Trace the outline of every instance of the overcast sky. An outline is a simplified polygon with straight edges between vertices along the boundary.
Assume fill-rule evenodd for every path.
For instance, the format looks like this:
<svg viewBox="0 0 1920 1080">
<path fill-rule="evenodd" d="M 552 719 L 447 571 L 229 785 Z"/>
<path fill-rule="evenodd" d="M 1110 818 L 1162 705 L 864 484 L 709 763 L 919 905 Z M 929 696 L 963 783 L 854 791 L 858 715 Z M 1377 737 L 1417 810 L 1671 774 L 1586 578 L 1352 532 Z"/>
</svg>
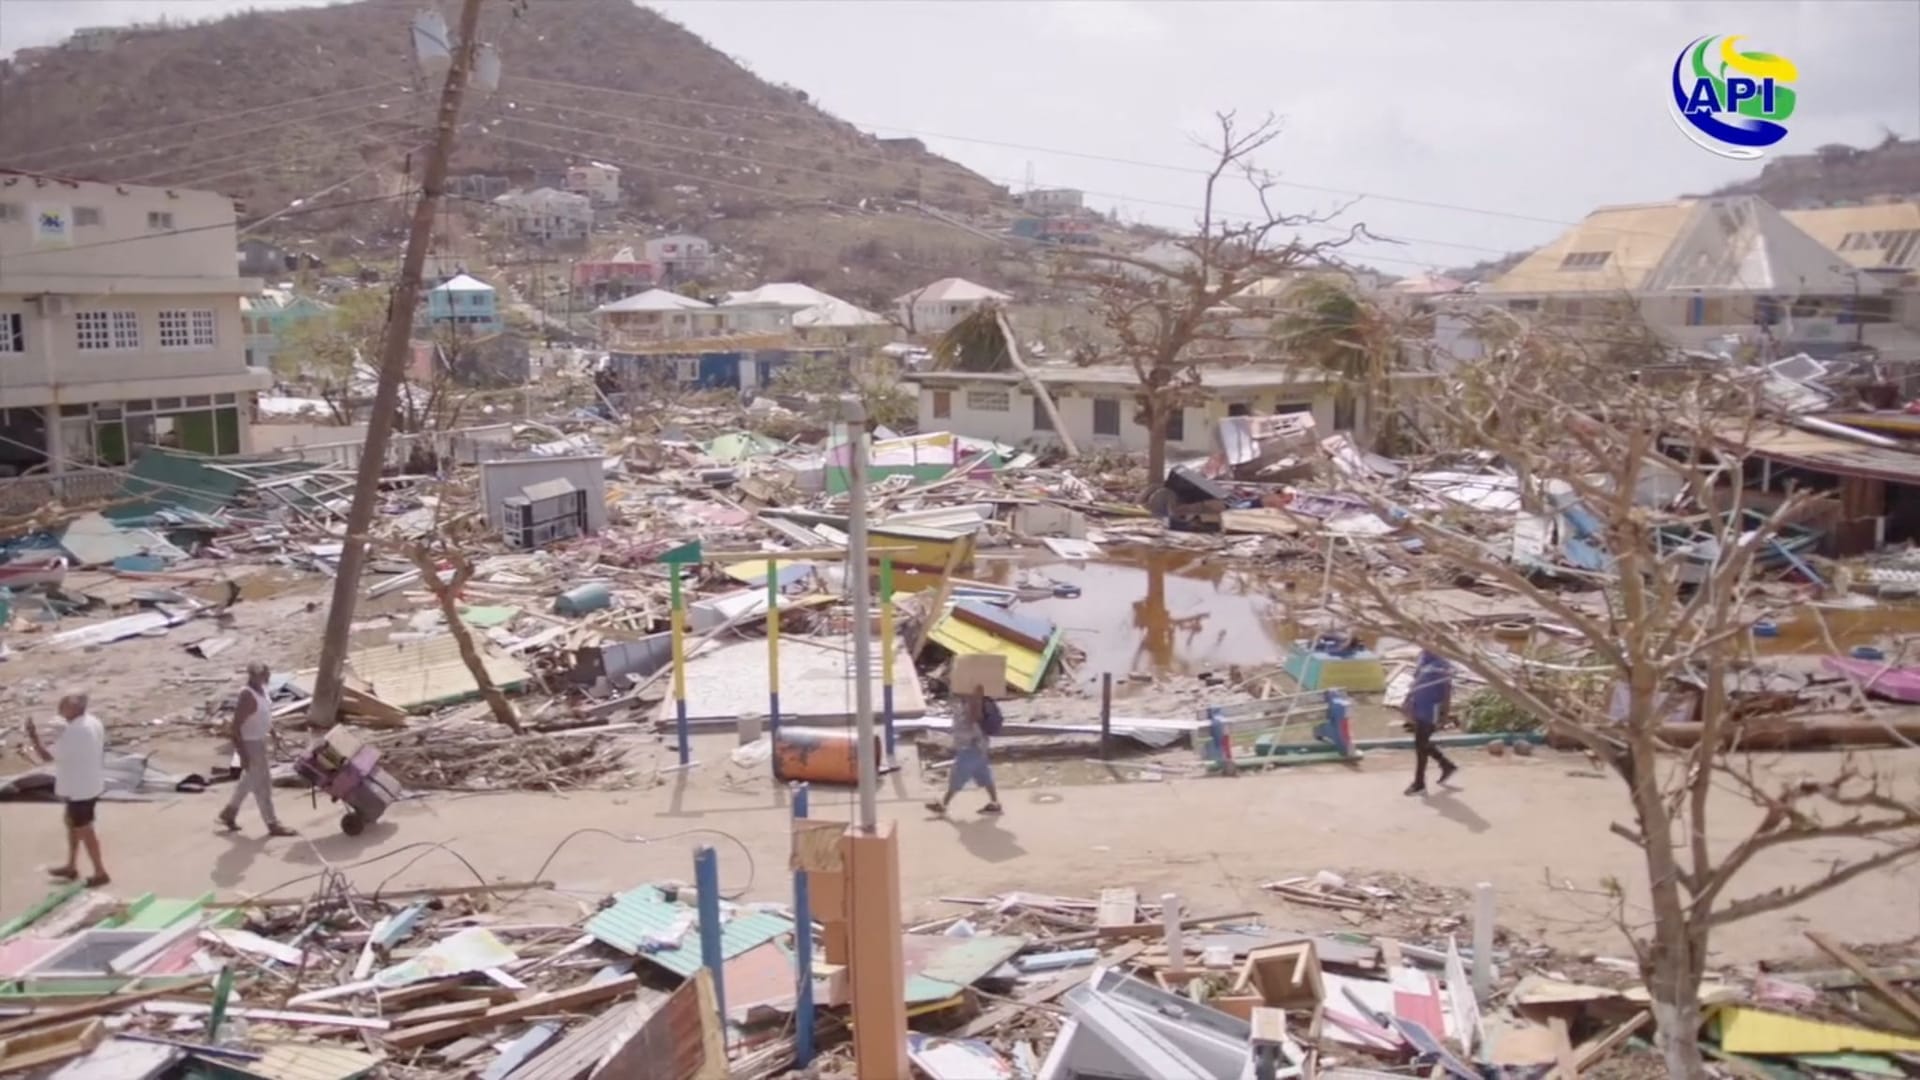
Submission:
<svg viewBox="0 0 1920 1080">
<path fill-rule="evenodd" d="M 1361 195 L 1341 218 L 1406 242 L 1353 253 L 1391 274 L 1466 263 L 1542 242 L 1598 204 L 1662 200 L 1754 175 L 1758 165 L 1721 159 L 1687 142 L 1668 117 L 1668 73 L 1677 52 L 1701 34 L 1737 34 L 1798 64 L 1800 104 L 1778 153 L 1805 152 L 1825 143 L 1874 144 L 1887 132 L 1920 137 L 1920 0 L 1669 2 L 1152 3 L 1141 0 L 915 2 L 900 0 L 662 0 L 652 5 L 767 79 L 796 86 L 837 115 L 882 135 L 921 134 L 932 148 L 1004 183 L 1083 187 L 1097 206 L 1173 227 L 1191 222 L 1200 178 L 1177 170 L 1208 163 L 1192 141 L 1222 108 L 1254 120 L 1270 111 L 1282 117 L 1286 132 L 1263 159 L 1287 185 L 1276 192 L 1287 210 L 1325 212 L 1348 200 L 1324 188 Z M 303 0 L 0 0 L 0 52 L 58 41 L 75 27 L 298 4 Z"/>
</svg>

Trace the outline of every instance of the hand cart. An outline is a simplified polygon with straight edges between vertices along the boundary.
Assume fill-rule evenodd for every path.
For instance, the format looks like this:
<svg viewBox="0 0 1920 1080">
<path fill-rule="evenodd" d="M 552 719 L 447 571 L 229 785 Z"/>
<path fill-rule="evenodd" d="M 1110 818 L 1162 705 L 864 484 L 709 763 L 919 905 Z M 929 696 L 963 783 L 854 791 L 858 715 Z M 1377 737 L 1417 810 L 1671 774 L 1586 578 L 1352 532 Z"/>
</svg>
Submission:
<svg viewBox="0 0 1920 1080">
<path fill-rule="evenodd" d="M 404 791 L 395 779 L 379 765 L 380 749 L 364 742 L 343 727 L 337 726 L 311 745 L 295 765 L 297 774 L 313 786 L 315 796 L 324 791 L 333 801 L 346 804 L 349 808 L 340 821 L 341 831 L 350 836 L 358 835 L 368 826 L 381 818 L 388 806 L 404 797 Z"/>
</svg>

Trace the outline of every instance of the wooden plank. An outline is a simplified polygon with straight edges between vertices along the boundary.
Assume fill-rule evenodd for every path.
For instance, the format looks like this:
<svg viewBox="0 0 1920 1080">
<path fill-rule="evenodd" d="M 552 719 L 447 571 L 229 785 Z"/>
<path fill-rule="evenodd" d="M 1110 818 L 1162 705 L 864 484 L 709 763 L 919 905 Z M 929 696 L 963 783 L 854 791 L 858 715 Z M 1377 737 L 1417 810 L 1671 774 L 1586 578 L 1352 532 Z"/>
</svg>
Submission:
<svg viewBox="0 0 1920 1080">
<path fill-rule="evenodd" d="M 639 982 L 637 976 L 630 975 L 598 984 L 585 985 L 562 991 L 546 993 L 524 1000 L 491 1008 L 481 1015 L 389 1032 L 384 1038 L 387 1045 L 397 1049 L 407 1050 L 451 1040 L 460 1036 L 487 1030 L 512 1021 L 549 1012 L 567 1011 L 616 999 L 634 990 Z"/>
<path fill-rule="evenodd" d="M 1139 903 L 1137 890 L 1129 888 L 1102 888 L 1100 895 L 1096 921 L 1099 928 L 1130 926 L 1138 922 Z"/>
<path fill-rule="evenodd" d="M 635 1002 L 622 1007 L 609 1009 L 570 1031 L 560 1040 L 517 1069 L 498 1074 L 511 1080 L 573 1080 L 588 1075 L 598 1063 L 614 1054 L 634 1037 L 659 1006 L 659 1002 Z M 643 1068 L 629 1074 L 612 1071 L 610 1063 L 607 1076 L 648 1075 Z"/>
<path fill-rule="evenodd" d="M 422 1007 L 392 1016 L 388 1018 L 395 1028 L 409 1027 L 421 1024 L 435 1023 L 483 1014 L 492 1006 L 487 999 L 475 999 Z"/>
<path fill-rule="evenodd" d="M 1091 931 L 1062 935 L 1049 940 L 1049 944 L 1063 946 L 1098 940 L 1162 935 L 1166 929 L 1165 923 L 1152 922 L 1108 927 L 1101 927 Z M 1213 923 L 1230 922 L 1255 919 L 1260 916 L 1255 912 L 1238 912 L 1234 913 L 1185 919 L 1179 924 L 1182 929 L 1191 929 Z"/>
<path fill-rule="evenodd" d="M 1652 1021 L 1651 1011 L 1642 1011 L 1629 1020 L 1622 1023 L 1603 1035 L 1580 1045 L 1575 1055 L 1575 1069 L 1590 1070 L 1627 1040 Z"/>
<path fill-rule="evenodd" d="M 1565 1016 L 1554 1016 L 1549 1018 L 1549 1025 L 1552 1035 L 1556 1064 L 1554 1080 L 1577 1080 L 1580 1072 L 1577 1059 L 1571 1043 L 1569 1022 Z"/>
<path fill-rule="evenodd" d="M 0 1074 L 22 1072 L 89 1053 L 106 1038 L 105 1022 L 96 1016 L 0 1040 Z"/>
<path fill-rule="evenodd" d="M 129 994 L 118 994 L 97 998 L 85 1003 L 31 1014 L 0 1023 L 0 1037 L 19 1031 L 115 1012 L 137 1003 L 148 1002 L 211 982 L 211 976 L 203 976 L 189 981 Z"/>
<path fill-rule="evenodd" d="M 1815 945 L 1858 976 L 1880 997 L 1897 1010 L 1916 1026 L 1920 1026 L 1920 1003 L 1876 973 L 1859 956 L 1824 933 L 1809 930 L 1806 935 Z"/>
<path fill-rule="evenodd" d="M 390 1022 L 384 1019 L 357 1017 L 345 1014 L 304 1012 L 258 1008 L 230 1008 L 225 1012 L 226 1017 L 293 1025 L 333 1026 L 383 1032 L 390 1028 Z M 203 1016 L 212 1013 L 212 1006 L 194 1003 L 152 1002 L 145 1006 L 151 1011 L 166 1015 Z"/>
</svg>

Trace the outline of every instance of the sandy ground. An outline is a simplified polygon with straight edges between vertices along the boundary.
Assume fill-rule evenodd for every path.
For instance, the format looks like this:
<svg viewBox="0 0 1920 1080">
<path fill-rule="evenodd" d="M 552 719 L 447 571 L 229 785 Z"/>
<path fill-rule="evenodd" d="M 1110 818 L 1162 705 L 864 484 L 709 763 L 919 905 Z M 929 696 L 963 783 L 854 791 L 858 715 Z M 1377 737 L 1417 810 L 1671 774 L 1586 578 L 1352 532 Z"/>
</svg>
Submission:
<svg viewBox="0 0 1920 1080">
<path fill-rule="evenodd" d="M 1501 924 L 1525 939 L 1575 951 L 1625 954 L 1602 889 L 1613 878 L 1638 897 L 1644 884 L 1637 850 L 1606 830 L 1628 814 L 1623 789 L 1573 754 L 1495 759 L 1478 750 L 1461 752 L 1463 790 L 1422 800 L 1403 797 L 1412 755 L 1377 751 L 1358 767 L 1299 767 L 1231 779 L 1192 777 L 1145 783 L 1146 771 L 1123 765 L 1113 775 L 1079 760 L 1005 765 L 1004 819 L 976 818 L 979 795 L 962 795 L 952 820 L 931 819 L 919 806 L 928 793 L 917 761 L 883 780 L 881 815 L 899 822 L 909 919 L 954 913 L 940 898 L 1019 890 L 1092 897 L 1101 886 L 1130 885 L 1149 897 L 1176 890 L 1199 912 L 1264 911 L 1276 926 L 1350 928 L 1329 912 L 1272 901 L 1259 883 L 1329 868 L 1352 876 L 1389 872 L 1460 890 L 1485 880 L 1498 887 Z M 282 814 L 304 838 L 266 842 L 249 807 L 246 834 L 219 836 L 211 822 L 227 790 L 102 806 L 100 826 L 120 895 L 285 894 L 310 891 L 319 873 L 337 868 L 362 885 L 439 885 L 545 877 L 562 887 L 536 902 L 573 907 L 641 882 L 692 876 L 691 848 L 705 842 L 718 847 L 724 883 L 754 900 L 789 897 L 787 796 L 761 771 L 729 763 L 730 738 L 702 740 L 692 774 L 657 773 L 672 757 L 651 738 L 634 754 L 636 783 L 629 789 L 568 794 L 435 794 L 400 806 L 358 839 L 337 832 L 338 809 L 282 788 Z M 253 580 L 230 628 L 203 621 L 85 653 L 20 652 L 0 666 L 0 773 L 18 768 L 23 718 L 48 714 L 62 686 L 89 685 L 115 748 L 153 752 L 163 769 L 203 772 L 224 758 L 208 727 L 209 705 L 236 692 L 245 662 L 259 655 L 285 670 L 312 664 L 317 650 L 323 582 L 271 570 Z M 1865 944 L 1920 936 L 1920 865 L 1867 876 L 1796 910 L 1735 925 L 1714 936 L 1723 961 L 1744 962 L 1805 954 L 1800 928 L 1818 927 Z M 47 891 L 39 871 L 64 853 L 56 805 L 0 802 L 0 915 L 21 911 Z M 1862 845 L 1838 842 L 1763 855 L 1734 889 L 1739 896 L 1806 879 Z M 1867 758 L 1911 792 L 1920 785 L 1920 755 L 1885 751 Z M 1719 801 L 1715 842 L 1728 843 L 1754 818 L 1752 807 L 1730 796 Z M 1831 773 L 1839 757 L 1806 753 L 1767 761 L 1781 775 Z M 815 816 L 849 818 L 852 793 L 824 787 L 815 793 Z M 210 661 L 186 653 L 186 644 L 221 633 L 241 643 Z M 1134 708 L 1178 689 L 1158 684 L 1125 687 Z M 1042 707 L 1076 714 L 1092 703 L 1085 691 Z M 411 608 L 392 598 L 362 607 L 363 620 Z M 621 843 L 593 829 L 652 842 Z"/>
<path fill-rule="evenodd" d="M 917 763 L 883 779 L 880 814 L 899 823 L 909 919 L 954 913 L 940 898 L 1022 890 L 1091 897 L 1101 886 L 1129 885 L 1149 896 L 1176 890 L 1199 912 L 1263 911 L 1276 926 L 1342 926 L 1330 913 L 1273 902 L 1259 883 L 1327 868 L 1351 875 L 1388 871 L 1459 889 L 1487 880 L 1498 888 L 1501 925 L 1529 941 L 1617 956 L 1625 952 L 1598 889 L 1616 877 L 1635 895 L 1643 882 L 1635 849 L 1606 831 L 1625 809 L 1618 782 L 1591 774 L 1577 755 L 1495 759 L 1476 751 L 1463 754 L 1462 790 L 1425 799 L 1402 797 L 1411 755 L 1378 751 L 1359 767 L 1319 766 L 1253 776 L 1047 787 L 1036 782 L 1003 792 L 1009 813 L 999 820 L 976 817 L 977 794 L 962 794 L 950 821 L 926 815 Z M 529 879 L 537 872 L 562 888 L 543 902 L 592 905 L 601 895 L 645 881 L 692 877 L 692 848 L 711 842 L 720 852 L 723 884 L 752 900 L 789 897 L 787 795 L 768 778 L 725 762 L 729 741 L 716 737 L 699 746 L 700 768 L 647 789 L 569 794 L 436 795 L 403 804 L 360 838 L 339 834 L 336 808 L 283 788 L 281 812 L 302 838 L 266 841 L 248 809 L 246 833 L 226 838 L 211 828 L 220 794 L 184 795 L 151 803 L 104 805 L 99 822 L 118 892 L 302 894 L 330 867 L 367 887 Z M 1920 865 L 1862 878 L 1798 909 L 1737 924 L 1714 936 L 1720 963 L 1741 963 L 1803 954 L 1802 928 L 1822 928 L 1859 943 L 1886 943 L 1920 935 Z M 56 806 L 14 803 L 0 806 L 0 911 L 16 912 L 42 896 L 46 887 L 37 869 L 59 858 L 62 843 Z M 1801 880 L 1862 847 L 1853 842 L 1766 855 L 1742 877 L 1739 895 Z M 1821 774 L 1839 763 L 1833 755 L 1799 755 L 1766 763 L 1780 775 Z M 845 818 L 852 812 L 850 792 L 822 787 L 814 795 L 815 816 Z M 1729 797 L 1719 805 L 1721 842 L 1752 819 L 1751 808 Z M 1913 758 L 1874 754 L 1874 765 L 1913 781 Z M 630 845 L 582 828 L 650 840 Z"/>
</svg>

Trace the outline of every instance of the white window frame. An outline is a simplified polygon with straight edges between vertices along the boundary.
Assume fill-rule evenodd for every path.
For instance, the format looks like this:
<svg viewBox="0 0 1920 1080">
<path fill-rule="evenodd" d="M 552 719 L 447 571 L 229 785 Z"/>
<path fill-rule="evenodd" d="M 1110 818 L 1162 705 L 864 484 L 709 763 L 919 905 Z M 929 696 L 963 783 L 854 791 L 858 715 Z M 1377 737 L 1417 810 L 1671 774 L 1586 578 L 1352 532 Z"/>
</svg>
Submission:
<svg viewBox="0 0 1920 1080">
<path fill-rule="evenodd" d="M 0 222 L 18 221 L 23 219 L 24 213 L 20 204 L 12 202 L 0 202 Z"/>
<path fill-rule="evenodd" d="M 175 228 L 173 212 L 169 211 L 149 211 L 147 215 L 147 226 L 150 231 L 171 231 Z"/>
<path fill-rule="evenodd" d="M 72 212 L 72 222 L 75 227 L 95 227 L 102 226 L 104 222 L 103 211 L 98 207 L 76 206 Z"/>
<path fill-rule="evenodd" d="M 24 316 L 17 312 L 0 312 L 0 355 L 18 355 L 25 353 Z"/>
<path fill-rule="evenodd" d="M 76 348 L 90 352 L 135 350 L 139 348 L 139 313 L 132 311 L 103 309 L 75 312 Z"/>
</svg>

